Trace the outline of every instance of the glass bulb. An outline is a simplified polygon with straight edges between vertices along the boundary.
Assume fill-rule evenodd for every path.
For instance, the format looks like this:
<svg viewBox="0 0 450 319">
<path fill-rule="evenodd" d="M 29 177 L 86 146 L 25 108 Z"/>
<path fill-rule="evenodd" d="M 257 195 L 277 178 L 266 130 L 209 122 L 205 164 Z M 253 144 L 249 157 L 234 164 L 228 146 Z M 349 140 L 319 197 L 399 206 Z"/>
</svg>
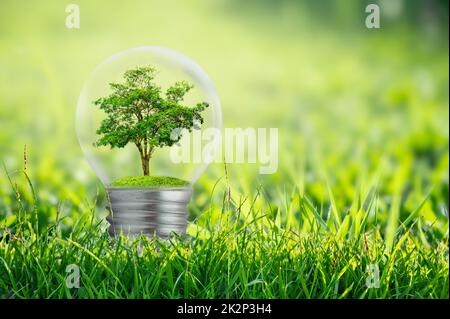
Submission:
<svg viewBox="0 0 450 319">
<path fill-rule="evenodd" d="M 125 50 L 113 55 L 98 65 L 84 85 L 80 94 L 77 106 L 76 127 L 79 142 L 86 159 L 108 191 L 111 213 L 108 220 L 114 225 L 119 225 L 121 229 L 127 228 L 128 234 L 147 233 L 155 233 L 164 237 L 171 231 L 184 232 L 186 224 L 186 205 L 190 199 L 191 187 L 212 160 L 220 144 L 219 136 L 222 123 L 220 102 L 212 84 L 207 75 L 199 66 L 178 52 L 163 47 L 148 46 Z M 106 116 L 105 111 L 93 102 L 111 94 L 111 83 L 124 83 L 124 72 L 140 67 L 151 67 L 157 69 L 153 82 L 161 88 L 161 96 L 176 82 L 185 81 L 194 87 L 183 97 L 182 105 L 193 106 L 200 102 L 206 102 L 209 106 L 201 113 L 204 123 L 195 123 L 191 131 L 175 128 L 170 133 L 170 138 L 178 141 L 173 146 L 155 147 L 149 163 L 150 175 L 175 177 L 189 182 L 191 186 L 178 188 L 112 187 L 111 182 L 126 177 L 143 175 L 140 153 L 134 143 L 128 143 L 123 147 L 98 146 L 99 135 L 97 131 Z M 201 146 L 199 155 L 198 143 L 203 143 L 203 132 L 213 128 L 213 139 L 209 133 L 207 154 Z M 117 229 L 110 229 L 110 234 L 117 234 Z M 183 159 L 175 154 L 183 154 Z"/>
</svg>

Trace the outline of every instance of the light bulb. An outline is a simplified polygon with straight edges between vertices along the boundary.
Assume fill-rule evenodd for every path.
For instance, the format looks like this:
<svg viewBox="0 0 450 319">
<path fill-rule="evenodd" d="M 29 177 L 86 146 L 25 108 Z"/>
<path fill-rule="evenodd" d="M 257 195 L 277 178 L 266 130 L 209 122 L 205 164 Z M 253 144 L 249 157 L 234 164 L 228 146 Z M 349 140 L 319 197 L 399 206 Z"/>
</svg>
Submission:
<svg viewBox="0 0 450 319">
<path fill-rule="evenodd" d="M 142 234 L 166 237 L 172 232 L 185 233 L 187 225 L 187 205 L 192 195 L 192 186 L 211 161 L 220 144 L 219 136 L 222 123 L 220 102 L 211 82 L 205 72 L 196 64 L 178 52 L 166 48 L 151 46 L 145 46 L 126 50 L 113 55 L 98 65 L 82 88 L 77 105 L 76 128 L 79 142 L 86 159 L 105 187 L 108 195 L 110 214 L 107 218 L 111 225 L 109 231 L 110 235 L 116 235 L 121 231 L 129 236 Z M 166 176 L 188 181 L 187 185 L 175 186 L 118 186 L 117 180 L 144 174 L 155 176 Z M 181 120 L 179 115 L 172 115 L 176 105 L 193 108 L 200 104 L 207 107 L 195 113 L 182 111 Z M 208 137 L 208 148 L 206 154 L 201 147 L 199 155 L 198 147 L 194 150 L 194 144 L 204 142 L 202 133 L 210 129 L 216 133 Z M 173 154 L 184 154 L 183 161 Z M 177 88 L 185 93 L 178 97 Z M 166 89 L 175 88 L 173 95 Z M 184 91 L 185 86 L 192 87 L 188 92 Z M 154 117 L 164 110 L 164 116 Z M 145 160 L 145 154 L 151 157 L 149 161 Z M 145 161 L 149 164 L 145 174 Z M 168 106 L 172 107 L 170 112 L 166 112 Z M 116 88 L 110 84 L 115 82 Z M 179 123 L 185 123 L 177 127 Z"/>
</svg>

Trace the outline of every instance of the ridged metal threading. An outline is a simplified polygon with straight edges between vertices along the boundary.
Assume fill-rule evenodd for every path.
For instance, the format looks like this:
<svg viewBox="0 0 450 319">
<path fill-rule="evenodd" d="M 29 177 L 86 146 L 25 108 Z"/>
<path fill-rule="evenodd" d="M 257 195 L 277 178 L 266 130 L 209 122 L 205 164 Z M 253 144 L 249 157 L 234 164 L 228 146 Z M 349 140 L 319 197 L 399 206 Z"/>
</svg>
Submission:
<svg viewBox="0 0 450 319">
<path fill-rule="evenodd" d="M 187 205 L 191 198 L 192 190 L 189 186 L 185 188 L 107 188 L 109 199 L 109 204 L 108 208 L 111 214 L 106 218 L 110 224 L 109 233 L 112 237 L 118 235 L 122 231 L 126 236 L 133 237 L 142 234 L 149 236 L 158 236 L 164 238 L 168 237 L 172 233 L 185 234 L 187 225 Z"/>
</svg>

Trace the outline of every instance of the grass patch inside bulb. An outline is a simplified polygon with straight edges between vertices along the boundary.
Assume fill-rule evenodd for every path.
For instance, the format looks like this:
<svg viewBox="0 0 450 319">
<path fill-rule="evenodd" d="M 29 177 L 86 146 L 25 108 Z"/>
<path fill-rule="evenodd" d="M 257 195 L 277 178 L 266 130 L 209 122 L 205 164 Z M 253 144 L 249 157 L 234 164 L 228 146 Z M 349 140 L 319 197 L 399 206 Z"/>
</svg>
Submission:
<svg viewBox="0 0 450 319">
<path fill-rule="evenodd" d="M 166 176 L 135 176 L 131 177 L 127 177 L 123 178 L 113 181 L 110 185 L 111 187 L 126 188 L 167 188 L 186 187 L 190 186 L 189 182 L 184 180 L 172 177 Z"/>
</svg>

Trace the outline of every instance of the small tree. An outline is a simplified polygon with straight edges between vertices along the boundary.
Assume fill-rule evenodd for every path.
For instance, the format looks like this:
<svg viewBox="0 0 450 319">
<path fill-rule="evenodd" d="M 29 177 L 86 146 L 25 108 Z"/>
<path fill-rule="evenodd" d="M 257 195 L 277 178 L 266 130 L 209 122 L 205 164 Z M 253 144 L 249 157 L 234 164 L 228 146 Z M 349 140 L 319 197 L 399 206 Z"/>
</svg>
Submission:
<svg viewBox="0 0 450 319">
<path fill-rule="evenodd" d="M 93 145 L 98 146 L 109 146 L 113 148 L 123 148 L 129 143 L 135 144 L 139 152 L 144 176 L 149 176 L 149 163 L 154 151 L 158 147 L 171 146 L 181 140 L 181 130 L 186 129 L 190 131 L 203 121 L 201 114 L 209 104 L 205 102 L 201 102 L 192 107 L 181 104 L 185 96 L 194 86 L 185 81 L 177 82 L 166 90 L 165 94 L 161 94 L 161 87 L 156 85 L 153 81 L 157 72 L 154 67 L 138 67 L 124 72 L 124 83 L 109 83 L 112 92 L 109 96 L 100 98 L 93 103 L 106 113 L 106 118 L 102 120 L 100 126 L 96 132 L 100 137 Z"/>
</svg>

